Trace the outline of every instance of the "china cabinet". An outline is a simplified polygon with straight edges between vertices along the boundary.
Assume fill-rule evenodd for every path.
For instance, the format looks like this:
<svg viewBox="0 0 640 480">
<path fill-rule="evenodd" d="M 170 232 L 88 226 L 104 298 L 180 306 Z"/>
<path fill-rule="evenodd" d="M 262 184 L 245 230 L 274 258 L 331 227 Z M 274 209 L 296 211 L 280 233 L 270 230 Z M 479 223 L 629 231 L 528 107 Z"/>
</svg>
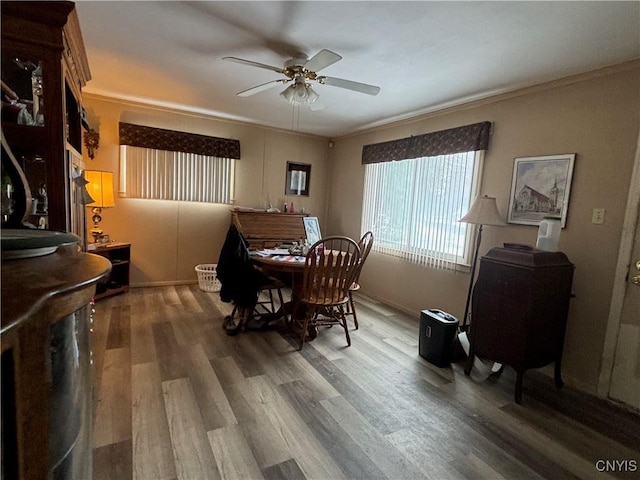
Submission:
<svg viewBox="0 0 640 480">
<path fill-rule="evenodd" d="M 2 227 L 19 227 L 24 222 L 38 228 L 73 232 L 84 240 L 85 230 L 81 175 L 84 168 L 81 152 L 82 148 L 81 89 L 91 77 L 77 17 L 73 2 L 20 2 L 2 1 L 2 133 L 4 141 L 2 160 Z M 10 160 L 12 155 L 28 182 L 27 198 L 20 198 L 17 177 Z"/>
<path fill-rule="evenodd" d="M 93 406 L 90 335 L 92 308 L 91 303 L 98 282 L 109 274 L 112 265 L 103 257 L 78 251 L 78 237 L 70 233 L 33 229 L 3 229 L 1 283 L 2 310 L 0 334 L 1 358 L 1 426 L 0 472 L 2 479 L 92 479 L 91 432 Z"/>
</svg>

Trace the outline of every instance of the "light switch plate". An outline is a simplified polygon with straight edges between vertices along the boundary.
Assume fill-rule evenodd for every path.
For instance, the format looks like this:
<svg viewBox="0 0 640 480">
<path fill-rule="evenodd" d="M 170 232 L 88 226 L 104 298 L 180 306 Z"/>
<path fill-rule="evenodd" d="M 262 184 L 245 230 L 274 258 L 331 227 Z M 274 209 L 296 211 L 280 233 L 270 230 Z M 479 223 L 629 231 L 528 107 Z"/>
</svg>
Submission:
<svg viewBox="0 0 640 480">
<path fill-rule="evenodd" d="M 592 223 L 595 224 L 604 224 L 605 210 L 604 208 L 595 208 L 597 209 L 593 209 L 592 219 Z"/>
</svg>

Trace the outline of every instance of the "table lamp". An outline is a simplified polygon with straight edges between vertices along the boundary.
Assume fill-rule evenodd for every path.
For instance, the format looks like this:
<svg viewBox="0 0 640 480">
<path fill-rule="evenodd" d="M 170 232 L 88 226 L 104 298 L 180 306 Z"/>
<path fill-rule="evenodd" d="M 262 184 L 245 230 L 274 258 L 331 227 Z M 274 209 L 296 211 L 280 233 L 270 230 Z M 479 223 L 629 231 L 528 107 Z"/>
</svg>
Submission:
<svg viewBox="0 0 640 480">
<path fill-rule="evenodd" d="M 89 182 L 86 186 L 88 193 L 95 201 L 86 204 L 92 206 L 92 220 L 94 224 L 90 232 L 94 239 L 94 243 L 98 243 L 104 234 L 100 227 L 102 208 L 114 207 L 115 205 L 113 190 L 113 173 L 105 171 L 93 171 L 87 170 L 85 173 L 86 180 Z"/>
<path fill-rule="evenodd" d="M 460 329 L 464 331 L 466 330 L 473 284 L 475 273 L 478 254 L 481 242 L 483 225 L 498 226 L 505 226 L 506 224 L 500 215 L 497 208 L 495 197 L 490 197 L 485 195 L 477 198 L 468 212 L 458 221 L 461 222 L 478 225 L 477 231 L 477 235 L 471 267 L 470 279 L 465 309 L 462 325 Z"/>
</svg>

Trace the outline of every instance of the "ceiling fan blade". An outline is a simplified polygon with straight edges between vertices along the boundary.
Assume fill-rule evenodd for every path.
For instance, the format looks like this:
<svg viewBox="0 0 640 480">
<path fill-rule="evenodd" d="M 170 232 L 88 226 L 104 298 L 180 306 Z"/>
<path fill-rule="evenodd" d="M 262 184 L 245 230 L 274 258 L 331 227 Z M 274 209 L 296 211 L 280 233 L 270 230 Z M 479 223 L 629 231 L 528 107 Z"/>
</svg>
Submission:
<svg viewBox="0 0 640 480">
<path fill-rule="evenodd" d="M 341 56 L 329 50 L 323 49 L 306 62 L 304 69 L 314 72 L 316 72 L 333 64 L 342 59 Z"/>
<path fill-rule="evenodd" d="M 250 66 L 252 66 L 269 70 L 274 71 L 278 73 L 283 73 L 282 68 L 264 64 L 248 60 L 242 59 L 235 57 L 223 57 L 223 60 L 225 60 Z"/>
<path fill-rule="evenodd" d="M 243 97 L 247 97 L 256 94 L 274 87 L 280 83 L 286 83 L 289 79 L 278 79 L 251 88 L 237 93 L 237 96 Z"/>
<path fill-rule="evenodd" d="M 316 79 L 322 84 L 343 88 L 371 95 L 377 95 L 380 91 L 380 87 L 353 81 L 332 77 L 325 77 L 323 76 Z"/>
</svg>

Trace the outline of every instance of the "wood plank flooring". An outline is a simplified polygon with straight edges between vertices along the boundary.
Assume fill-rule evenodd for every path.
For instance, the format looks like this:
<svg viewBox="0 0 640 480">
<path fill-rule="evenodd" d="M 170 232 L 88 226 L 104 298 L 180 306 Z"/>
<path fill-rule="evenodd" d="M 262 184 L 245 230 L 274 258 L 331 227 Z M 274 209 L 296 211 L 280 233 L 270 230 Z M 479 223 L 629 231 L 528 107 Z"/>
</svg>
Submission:
<svg viewBox="0 0 640 480">
<path fill-rule="evenodd" d="M 566 387 L 557 392 L 550 377 L 531 370 L 525 375 L 522 406 L 513 401 L 515 375 L 508 367 L 499 377 L 478 381 L 464 375 L 461 364 L 442 369 L 428 363 L 418 355 L 418 319 L 360 296 L 357 303 L 360 330 L 351 330 L 352 346 L 347 348 L 342 328 L 325 329 L 300 352 L 296 351 L 297 340 L 282 329 L 248 332 L 229 338 L 220 325 L 232 306 L 220 302 L 217 294 L 201 292 L 196 285 L 170 287 L 136 288 L 125 294 L 101 300 L 96 305 L 93 329 L 94 393 L 93 479 L 392 479 L 569 479 L 640 478 L 640 416 Z"/>
</svg>

